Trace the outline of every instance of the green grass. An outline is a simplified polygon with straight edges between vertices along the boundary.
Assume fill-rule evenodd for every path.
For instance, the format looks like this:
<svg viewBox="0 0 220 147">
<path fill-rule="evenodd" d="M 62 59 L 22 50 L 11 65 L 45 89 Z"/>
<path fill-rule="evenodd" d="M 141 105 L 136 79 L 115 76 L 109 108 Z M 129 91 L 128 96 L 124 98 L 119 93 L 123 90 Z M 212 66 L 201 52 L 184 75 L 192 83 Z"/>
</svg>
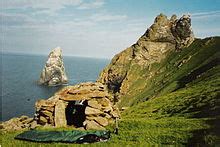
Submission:
<svg viewBox="0 0 220 147">
<path fill-rule="evenodd" d="M 116 138 L 116 142 L 137 142 L 141 143 L 145 142 L 151 144 L 174 144 L 185 145 L 192 136 L 192 130 L 197 130 L 208 127 L 201 120 L 191 119 L 187 119 L 179 117 L 172 117 L 168 118 L 162 118 L 158 119 L 152 118 L 145 118 L 129 119 L 125 119 L 121 120 L 120 124 L 121 134 Z"/>
<path fill-rule="evenodd" d="M 149 100 L 138 104 L 132 107 L 128 110 L 123 113 L 126 117 L 130 116 L 134 118 L 136 114 L 141 115 L 161 115 L 172 116 L 174 115 L 192 117 L 198 116 L 196 117 L 202 117 L 202 115 L 208 116 L 213 115 L 219 115 L 219 111 L 220 107 L 219 105 L 220 101 L 219 99 L 220 89 L 220 66 L 210 70 L 199 78 L 193 82 L 189 84 L 184 88 L 183 88 L 171 93 L 155 98 Z"/>
<path fill-rule="evenodd" d="M 220 40 L 219 36 L 214 38 L 209 38 L 201 40 L 202 39 L 197 39 L 194 43 L 187 48 L 182 49 L 182 51 L 178 52 L 171 52 L 160 64 L 156 63 L 152 64 L 150 70 L 146 67 L 142 67 L 138 68 L 135 66 L 131 66 L 130 70 L 131 74 L 127 74 L 132 77 L 128 77 L 132 83 L 129 86 L 128 90 L 125 95 L 121 95 L 121 102 L 118 106 L 131 106 L 135 105 L 140 102 L 172 92 L 180 88 L 185 86 L 183 82 L 188 74 L 192 73 L 194 70 L 195 77 L 203 73 L 202 69 L 207 68 L 211 68 L 216 65 L 210 64 L 214 62 L 219 62 L 220 52 L 219 53 Z M 182 61 L 186 61 L 185 63 Z"/>
<path fill-rule="evenodd" d="M 192 135 L 191 130 L 197 130 L 203 128 L 208 128 L 208 126 L 203 123 L 203 121 L 195 119 L 187 119 L 180 117 L 170 117 L 172 118 L 153 119 L 155 118 L 145 119 L 144 118 L 138 119 L 124 119 L 120 120 L 119 125 L 120 130 L 119 131 L 119 135 L 112 134 L 111 138 L 108 142 L 102 143 L 96 143 L 88 145 L 90 146 L 107 146 L 128 145 L 151 145 L 166 144 L 177 145 L 175 144 L 182 145 L 186 145 L 187 141 Z M 57 143 L 37 143 L 19 140 L 15 140 L 14 137 L 21 132 L 17 132 L 7 133 L 2 135 L 2 146 L 40 146 L 38 145 L 45 146 L 61 146 L 65 145 L 78 146 L 77 144 Z M 65 129 L 58 129 L 61 130 L 67 130 Z M 109 129 L 112 130 L 112 128 Z"/>
<path fill-rule="evenodd" d="M 153 64 L 151 68 L 145 66 L 141 67 L 136 64 L 131 64 L 129 73 L 128 74 L 131 82 L 128 88 L 128 92 L 123 95 L 120 106 L 130 106 L 130 108 L 122 112 L 122 117 L 119 122 L 119 135 L 112 134 L 111 138 L 108 142 L 102 143 L 96 143 L 87 145 L 83 145 L 59 143 L 37 143 L 18 140 L 15 140 L 14 137 L 21 132 L 17 132 L 5 133 L 1 135 L 2 140 L 1 145 L 4 146 L 85 146 L 156 146 L 164 145 L 183 146 L 216 146 L 220 145 L 220 75 L 219 56 L 220 38 L 218 37 L 212 39 L 197 40 L 189 47 L 184 49 L 180 52 L 173 52 L 159 64 L 157 63 Z M 69 130 L 72 128 L 60 128 L 54 130 Z M 114 126 L 109 126 L 108 129 L 113 131 Z M 38 128 L 41 130 L 51 130 L 46 128 Z M 152 77 L 148 77 L 151 73 Z M 185 63 L 182 61 L 188 61 Z"/>
<path fill-rule="evenodd" d="M 208 129 L 209 127 L 205 122 L 205 120 L 195 119 L 187 119 L 183 117 L 165 117 L 160 119 L 156 118 L 139 118 L 135 119 L 125 118 L 121 119 L 119 123 L 119 136 L 112 133 L 111 138 L 108 142 L 102 143 L 97 143 L 87 145 L 89 146 L 111 146 L 126 145 L 139 146 L 143 146 L 148 145 L 146 146 L 159 145 L 161 144 L 166 145 L 178 145 L 178 146 L 187 144 L 189 139 L 193 137 L 193 131 L 204 129 Z M 45 146 L 61 146 L 65 145 L 74 146 L 79 146 L 78 144 L 60 143 L 37 143 L 19 140 L 15 140 L 14 137 L 21 132 L 17 132 L 7 133 L 2 135 L 2 141 L 1 145 L 4 146 L 40 146 L 38 145 Z M 65 129 L 57 129 L 60 130 L 67 130 Z M 108 128 L 111 130 L 114 128 Z"/>
</svg>

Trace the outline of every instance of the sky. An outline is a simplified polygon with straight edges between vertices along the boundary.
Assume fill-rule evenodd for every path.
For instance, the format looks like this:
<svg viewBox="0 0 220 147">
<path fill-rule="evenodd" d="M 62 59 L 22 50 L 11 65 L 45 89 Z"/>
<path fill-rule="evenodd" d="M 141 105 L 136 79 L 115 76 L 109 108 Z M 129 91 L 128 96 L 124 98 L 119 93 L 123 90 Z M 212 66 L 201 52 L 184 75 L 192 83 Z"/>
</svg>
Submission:
<svg viewBox="0 0 220 147">
<path fill-rule="evenodd" d="M 37 54 L 48 54 L 54 48 L 58 46 L 62 48 L 64 55 L 71 56 L 78 56 L 102 58 L 111 58 L 116 54 L 130 46 L 142 35 L 153 22 L 155 17 L 161 13 L 166 14 L 169 18 L 173 13 L 180 17 L 184 14 L 190 14 L 192 19 L 192 26 L 195 36 L 201 38 L 212 36 L 220 36 L 220 0 L 1 0 L 0 2 L 1 10 L 0 8 L 1 33 L 0 37 L 1 41 L 0 44 L 2 52 L 14 53 Z"/>
</svg>

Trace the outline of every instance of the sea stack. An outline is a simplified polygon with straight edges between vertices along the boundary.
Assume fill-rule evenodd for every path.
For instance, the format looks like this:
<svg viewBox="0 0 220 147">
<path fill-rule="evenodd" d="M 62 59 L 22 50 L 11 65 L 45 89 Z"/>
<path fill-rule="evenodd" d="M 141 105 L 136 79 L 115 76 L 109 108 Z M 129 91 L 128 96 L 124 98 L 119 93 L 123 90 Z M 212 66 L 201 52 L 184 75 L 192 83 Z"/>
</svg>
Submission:
<svg viewBox="0 0 220 147">
<path fill-rule="evenodd" d="M 48 56 L 48 59 L 42 72 L 41 73 L 39 83 L 45 85 L 51 86 L 55 86 L 65 84 L 68 82 L 68 78 L 67 78 L 66 74 L 62 57 L 62 51 L 60 47 L 56 47 L 56 48 L 52 50 Z"/>
</svg>

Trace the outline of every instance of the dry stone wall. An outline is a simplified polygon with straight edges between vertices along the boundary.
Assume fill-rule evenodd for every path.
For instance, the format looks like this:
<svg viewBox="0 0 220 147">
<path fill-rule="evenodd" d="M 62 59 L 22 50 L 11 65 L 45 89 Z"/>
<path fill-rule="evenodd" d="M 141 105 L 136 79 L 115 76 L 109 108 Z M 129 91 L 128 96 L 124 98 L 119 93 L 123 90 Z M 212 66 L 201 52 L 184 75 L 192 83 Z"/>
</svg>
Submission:
<svg viewBox="0 0 220 147">
<path fill-rule="evenodd" d="M 106 126 L 113 122 L 116 117 L 119 117 L 119 112 L 117 108 L 111 103 L 112 95 L 108 93 L 107 89 L 102 83 L 96 83 L 89 82 L 76 85 L 72 86 L 68 86 L 64 88 L 58 92 L 52 97 L 47 100 L 38 100 L 35 105 L 36 109 L 35 119 L 36 119 L 38 124 L 45 125 L 49 125 L 57 127 L 64 127 L 70 124 L 69 120 L 73 120 L 73 127 L 80 127 L 86 129 L 86 130 L 91 129 L 105 129 Z M 83 121 L 81 126 L 74 126 L 74 123 L 77 123 L 77 121 Z M 68 115 L 67 111 L 71 111 L 73 115 L 67 116 Z M 74 115 L 74 113 L 80 115 L 80 116 Z M 83 112 L 76 112 L 81 111 Z M 73 106 L 68 106 L 71 105 Z"/>
</svg>

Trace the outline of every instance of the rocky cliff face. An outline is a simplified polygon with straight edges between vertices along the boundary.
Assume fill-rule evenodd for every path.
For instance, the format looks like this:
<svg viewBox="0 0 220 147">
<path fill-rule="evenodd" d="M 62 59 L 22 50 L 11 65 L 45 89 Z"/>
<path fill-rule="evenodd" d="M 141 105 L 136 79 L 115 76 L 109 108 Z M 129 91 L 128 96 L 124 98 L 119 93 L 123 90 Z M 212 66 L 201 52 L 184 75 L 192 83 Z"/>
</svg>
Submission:
<svg viewBox="0 0 220 147">
<path fill-rule="evenodd" d="M 49 55 L 48 54 L 48 59 L 42 72 L 41 73 L 39 83 L 42 84 L 52 86 L 58 85 L 65 84 L 68 82 L 68 79 L 66 75 L 63 61 L 62 56 L 62 52 L 61 48 L 57 47 L 58 48 L 53 49 Z"/>
<path fill-rule="evenodd" d="M 114 57 L 111 62 L 103 71 L 100 75 L 97 81 L 107 85 L 108 89 L 112 92 L 121 95 L 126 94 L 131 86 L 140 76 L 135 76 L 134 71 L 138 72 L 137 68 L 147 68 L 145 72 L 149 71 L 154 63 L 160 63 L 170 52 L 175 51 L 181 50 L 182 48 L 187 47 L 194 41 L 194 37 L 193 33 L 191 29 L 191 21 L 190 16 L 184 15 L 178 19 L 174 14 L 169 20 L 166 15 L 161 14 L 156 17 L 153 25 L 143 34 L 137 42 Z M 151 77 L 153 73 L 149 73 L 147 78 Z"/>
</svg>

